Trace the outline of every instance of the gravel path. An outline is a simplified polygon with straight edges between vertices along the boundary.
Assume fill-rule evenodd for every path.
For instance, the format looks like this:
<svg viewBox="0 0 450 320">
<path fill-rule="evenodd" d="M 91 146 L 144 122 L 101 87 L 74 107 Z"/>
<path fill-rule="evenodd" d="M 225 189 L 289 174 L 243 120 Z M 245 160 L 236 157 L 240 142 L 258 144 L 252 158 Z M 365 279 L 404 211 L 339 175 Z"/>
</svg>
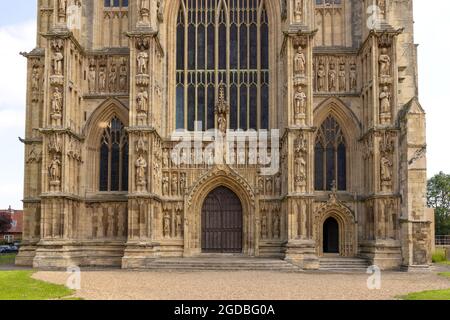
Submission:
<svg viewBox="0 0 450 320">
<path fill-rule="evenodd" d="M 393 272 L 382 272 L 381 290 L 368 290 L 366 284 L 369 275 L 363 274 L 298 273 L 254 272 L 169 272 L 110 270 L 99 271 L 90 270 L 81 272 L 81 290 L 78 290 L 76 296 L 86 299 L 111 300 L 131 300 L 135 299 L 152 300 L 206 300 L 217 299 L 244 300 L 248 299 L 267 300 L 292 299 L 329 299 L 336 300 L 393 299 L 397 296 L 418 291 L 450 288 L 450 280 L 439 276 L 434 273 L 420 274 Z M 35 273 L 34 278 L 59 284 L 65 284 L 68 274 L 60 271 L 42 271 Z"/>
</svg>

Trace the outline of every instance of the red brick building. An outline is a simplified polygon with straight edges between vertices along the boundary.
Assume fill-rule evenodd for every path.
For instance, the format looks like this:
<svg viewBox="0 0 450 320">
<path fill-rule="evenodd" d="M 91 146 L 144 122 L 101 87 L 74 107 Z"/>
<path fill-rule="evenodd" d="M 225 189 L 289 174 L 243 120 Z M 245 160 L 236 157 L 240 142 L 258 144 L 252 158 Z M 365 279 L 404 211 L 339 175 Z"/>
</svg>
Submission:
<svg viewBox="0 0 450 320">
<path fill-rule="evenodd" d="M 6 210 L 0 210 L 0 216 L 9 215 L 12 221 L 11 226 L 7 232 L 0 233 L 0 242 L 7 241 L 5 242 L 11 243 L 15 241 L 19 241 L 22 239 L 23 225 L 23 210 L 14 210 L 10 207 Z"/>
</svg>

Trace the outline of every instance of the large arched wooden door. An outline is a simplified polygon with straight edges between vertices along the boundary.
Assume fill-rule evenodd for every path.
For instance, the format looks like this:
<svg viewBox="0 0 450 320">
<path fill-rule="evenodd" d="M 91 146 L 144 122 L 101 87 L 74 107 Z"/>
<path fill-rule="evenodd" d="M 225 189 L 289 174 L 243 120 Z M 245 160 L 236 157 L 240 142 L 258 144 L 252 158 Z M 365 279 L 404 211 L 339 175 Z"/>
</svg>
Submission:
<svg viewBox="0 0 450 320">
<path fill-rule="evenodd" d="M 205 200 L 202 209 L 202 252 L 207 253 L 242 253 L 242 230 L 243 220 L 241 203 L 238 197 L 230 189 L 223 187 L 219 187 L 211 192 Z"/>
</svg>

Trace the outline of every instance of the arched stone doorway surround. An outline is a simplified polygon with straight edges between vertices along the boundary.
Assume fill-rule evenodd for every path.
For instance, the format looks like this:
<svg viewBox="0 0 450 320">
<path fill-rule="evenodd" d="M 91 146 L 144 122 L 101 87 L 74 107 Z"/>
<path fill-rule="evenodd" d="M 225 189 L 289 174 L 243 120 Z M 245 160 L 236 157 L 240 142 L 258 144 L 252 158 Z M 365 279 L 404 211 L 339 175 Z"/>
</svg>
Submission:
<svg viewBox="0 0 450 320">
<path fill-rule="evenodd" d="M 251 187 L 242 176 L 227 166 L 224 165 L 215 167 L 201 177 L 191 189 L 187 193 L 185 201 L 184 238 L 184 257 L 201 255 L 202 251 L 201 236 L 201 228 L 202 224 L 201 217 L 203 204 L 207 196 L 214 190 L 219 187 L 226 187 L 236 194 L 242 204 L 243 226 L 243 241 L 242 252 L 244 255 L 253 256 L 257 255 L 257 246 L 258 246 L 256 217 L 257 207 L 257 202 L 255 199 L 255 195 Z"/>
<path fill-rule="evenodd" d="M 337 199 L 335 194 L 331 194 L 329 201 L 318 208 L 315 213 L 315 236 L 317 252 L 318 256 L 323 256 L 323 235 L 324 231 L 323 229 L 325 221 L 331 217 L 337 221 L 339 228 L 339 255 L 345 257 L 354 257 L 357 253 L 357 224 L 353 213 L 349 208 L 339 201 Z"/>
</svg>

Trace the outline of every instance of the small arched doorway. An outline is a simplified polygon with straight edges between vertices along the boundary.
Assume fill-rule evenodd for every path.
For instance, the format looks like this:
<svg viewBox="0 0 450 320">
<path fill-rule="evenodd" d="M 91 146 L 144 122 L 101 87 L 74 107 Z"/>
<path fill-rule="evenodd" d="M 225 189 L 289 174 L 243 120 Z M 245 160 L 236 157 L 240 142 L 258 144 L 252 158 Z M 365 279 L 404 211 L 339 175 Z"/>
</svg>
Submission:
<svg viewBox="0 0 450 320">
<path fill-rule="evenodd" d="M 323 253 L 326 254 L 339 254 L 339 225 L 335 218 L 330 217 L 324 222 L 323 229 Z"/>
<path fill-rule="evenodd" d="M 202 253 L 242 253 L 243 222 L 242 205 L 236 194 L 226 187 L 218 187 L 211 192 L 206 198 L 203 204 L 202 211 Z"/>
</svg>

